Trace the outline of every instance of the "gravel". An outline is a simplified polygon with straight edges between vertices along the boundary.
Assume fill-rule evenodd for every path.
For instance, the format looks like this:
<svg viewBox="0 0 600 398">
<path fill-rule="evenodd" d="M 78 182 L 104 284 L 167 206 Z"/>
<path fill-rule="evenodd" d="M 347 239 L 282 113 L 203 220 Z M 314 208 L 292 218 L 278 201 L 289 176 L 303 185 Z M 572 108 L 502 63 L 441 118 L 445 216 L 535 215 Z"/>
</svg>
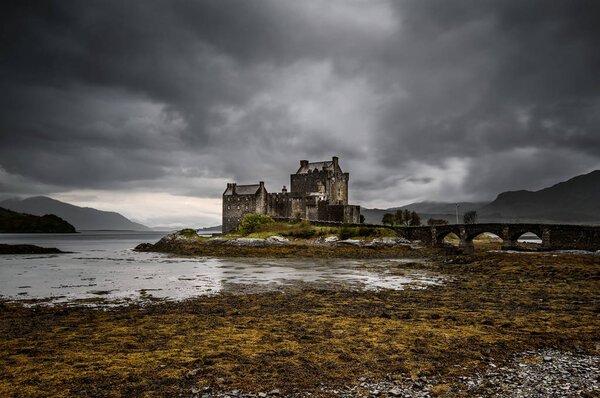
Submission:
<svg viewBox="0 0 600 398">
<path fill-rule="evenodd" d="M 226 397 L 274 397 L 278 396 L 299 397 L 317 397 L 323 395 L 345 397 L 428 397 L 436 396 L 449 397 L 457 396 L 488 397 L 587 397 L 600 396 L 600 357 L 578 353 L 547 349 L 549 350 L 527 351 L 516 355 L 511 363 L 501 367 L 490 362 L 486 373 L 462 376 L 452 384 L 442 384 L 437 377 L 422 377 L 412 378 L 401 375 L 388 375 L 382 380 L 376 380 L 368 376 L 361 377 L 355 385 L 333 388 L 322 385 L 316 391 L 305 391 L 284 395 L 275 390 L 253 394 L 244 393 L 237 390 L 229 391 L 215 391 L 208 387 L 191 389 L 191 398 Z"/>
</svg>

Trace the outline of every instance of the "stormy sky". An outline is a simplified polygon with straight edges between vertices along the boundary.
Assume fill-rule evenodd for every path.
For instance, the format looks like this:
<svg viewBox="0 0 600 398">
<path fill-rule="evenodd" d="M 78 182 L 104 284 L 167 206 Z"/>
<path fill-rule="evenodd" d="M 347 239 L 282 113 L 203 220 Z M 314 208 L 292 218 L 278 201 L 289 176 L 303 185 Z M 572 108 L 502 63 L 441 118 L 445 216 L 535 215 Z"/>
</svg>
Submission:
<svg viewBox="0 0 600 398">
<path fill-rule="evenodd" d="M 313 161 L 339 156 L 341 168 L 350 173 L 350 202 L 368 207 L 390 207 L 423 200 L 492 200 L 500 191 L 541 188 L 600 167 L 600 1 L 447 1 L 305 0 L 123 1 L 6 1 L 0 7 L 0 197 L 46 195 L 72 203 L 116 211 L 148 225 L 217 225 L 220 221 L 220 197 L 227 182 L 252 183 L 264 180 L 269 191 L 279 191 L 304 158 Z"/>
</svg>

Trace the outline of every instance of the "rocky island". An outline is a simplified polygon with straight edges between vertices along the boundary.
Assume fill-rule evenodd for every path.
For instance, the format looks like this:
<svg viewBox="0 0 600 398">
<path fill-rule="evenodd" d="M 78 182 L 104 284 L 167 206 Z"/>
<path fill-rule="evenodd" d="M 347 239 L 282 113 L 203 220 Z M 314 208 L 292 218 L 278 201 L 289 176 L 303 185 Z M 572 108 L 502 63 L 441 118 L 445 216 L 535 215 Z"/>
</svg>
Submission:
<svg viewBox="0 0 600 398">
<path fill-rule="evenodd" d="M 412 242 L 397 235 L 393 230 L 388 228 L 356 227 L 345 225 L 338 227 L 322 227 L 313 225 L 307 220 L 295 222 L 275 222 L 267 216 L 246 215 L 239 227 L 229 234 L 213 237 L 199 236 L 194 229 L 186 229 L 167 235 L 154 244 L 144 243 L 137 246 L 135 250 L 139 251 L 168 253 L 191 256 L 244 257 L 290 257 L 355 258 L 392 258 L 410 255 L 415 249 L 420 249 L 419 256 L 428 251 L 416 241 Z"/>
</svg>

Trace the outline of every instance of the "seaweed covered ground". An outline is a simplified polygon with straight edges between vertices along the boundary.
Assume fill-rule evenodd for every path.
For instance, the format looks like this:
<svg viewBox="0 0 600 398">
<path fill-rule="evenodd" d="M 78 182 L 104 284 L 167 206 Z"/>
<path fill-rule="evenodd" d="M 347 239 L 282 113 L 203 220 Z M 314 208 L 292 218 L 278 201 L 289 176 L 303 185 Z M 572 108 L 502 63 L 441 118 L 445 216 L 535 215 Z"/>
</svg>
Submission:
<svg viewBox="0 0 600 398">
<path fill-rule="evenodd" d="M 234 389 L 255 393 L 278 389 L 283 395 L 297 391 L 311 391 L 318 395 L 324 386 L 332 387 L 356 384 L 365 376 L 377 379 L 391 374 L 398 378 L 435 376 L 439 384 L 430 390 L 435 395 L 452 396 L 472 394 L 457 390 L 458 379 L 486 369 L 491 362 L 499 366 L 525 350 L 548 348 L 599 354 L 600 334 L 600 257 L 544 253 L 480 253 L 467 256 L 440 256 L 434 261 L 420 266 L 449 276 L 445 284 L 425 289 L 366 291 L 321 289 L 298 287 L 287 291 L 244 295 L 224 294 L 178 302 L 161 302 L 146 306 L 88 308 L 63 306 L 28 306 L 4 302 L 0 306 L 0 396 L 190 396 L 192 391 L 228 391 Z"/>
</svg>

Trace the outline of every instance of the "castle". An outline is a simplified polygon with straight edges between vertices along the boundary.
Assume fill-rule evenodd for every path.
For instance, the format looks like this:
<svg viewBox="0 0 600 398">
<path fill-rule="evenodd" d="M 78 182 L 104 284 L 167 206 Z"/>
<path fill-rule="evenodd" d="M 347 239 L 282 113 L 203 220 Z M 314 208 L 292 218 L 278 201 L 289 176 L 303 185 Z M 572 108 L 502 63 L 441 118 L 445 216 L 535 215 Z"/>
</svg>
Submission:
<svg viewBox="0 0 600 398">
<path fill-rule="evenodd" d="M 328 221 L 358 223 L 360 216 L 360 206 L 354 205 L 348 205 L 348 187 L 349 173 L 344 173 L 339 166 L 338 157 L 333 157 L 331 161 L 313 162 L 301 159 L 298 171 L 290 176 L 290 192 L 283 186 L 282 192 L 268 193 L 262 181 L 258 184 L 248 185 L 238 185 L 234 183 L 228 183 L 227 188 L 223 194 L 222 229 L 223 233 L 227 233 L 239 224 L 245 215 L 251 213 L 263 214 L 278 218 L 287 218 L 298 217 L 309 220 Z"/>
</svg>

